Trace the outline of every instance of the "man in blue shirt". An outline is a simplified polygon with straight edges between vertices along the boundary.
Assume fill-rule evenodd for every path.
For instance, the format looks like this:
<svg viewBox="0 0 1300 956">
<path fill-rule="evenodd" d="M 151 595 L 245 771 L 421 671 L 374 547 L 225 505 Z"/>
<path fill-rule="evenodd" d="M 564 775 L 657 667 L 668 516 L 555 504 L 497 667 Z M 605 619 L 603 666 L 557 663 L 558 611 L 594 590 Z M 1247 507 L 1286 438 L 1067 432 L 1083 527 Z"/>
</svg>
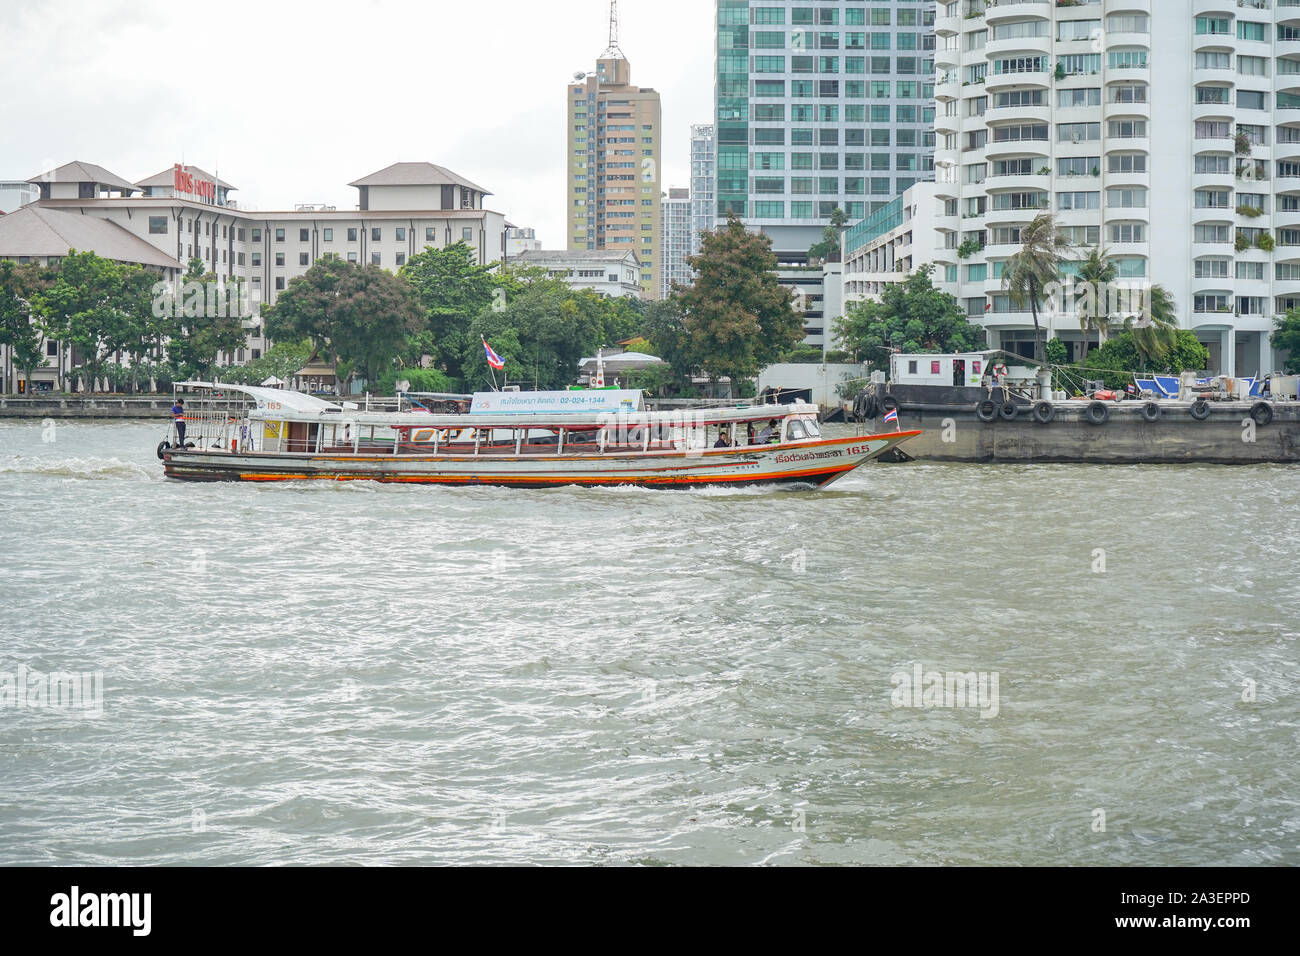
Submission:
<svg viewBox="0 0 1300 956">
<path fill-rule="evenodd" d="M 185 435 L 186 427 L 184 413 L 185 412 L 183 400 L 177 399 L 175 404 L 171 410 L 174 420 L 178 437 L 177 446 L 183 448 L 185 445 Z"/>
</svg>

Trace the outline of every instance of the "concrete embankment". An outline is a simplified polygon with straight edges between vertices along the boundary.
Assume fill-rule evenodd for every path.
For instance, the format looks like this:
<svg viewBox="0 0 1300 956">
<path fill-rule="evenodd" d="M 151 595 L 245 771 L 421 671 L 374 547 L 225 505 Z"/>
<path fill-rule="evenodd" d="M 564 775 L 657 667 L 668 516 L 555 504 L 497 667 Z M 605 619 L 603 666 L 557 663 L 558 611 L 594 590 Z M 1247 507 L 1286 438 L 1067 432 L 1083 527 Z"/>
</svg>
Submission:
<svg viewBox="0 0 1300 956">
<path fill-rule="evenodd" d="M 900 424 L 904 430 L 923 429 L 925 434 L 907 443 L 902 450 L 909 456 L 922 461 L 976 462 L 1189 463 L 1251 464 L 1300 462 L 1300 402 L 1273 404 L 1273 420 L 1266 425 L 1252 422 L 1250 403 L 1211 403 L 1211 417 L 1201 422 L 1192 417 L 1189 405 L 1162 404 L 1158 418 L 1150 421 L 1141 416 L 1142 402 L 1127 402 L 1109 406 L 1109 415 L 1105 424 L 1093 424 L 1086 419 L 1086 403 L 1057 404 L 1052 422 L 1044 424 L 1033 420 L 1029 407 L 1020 408 L 1014 420 L 980 421 L 973 407 L 901 405 Z M 877 420 L 875 429 L 892 429 Z"/>
<path fill-rule="evenodd" d="M 166 420 L 169 416 L 173 401 L 172 396 L 92 396 L 68 395 L 43 397 L 31 396 L 0 396 L 0 418 L 41 420 L 52 419 L 129 420 L 136 419 Z M 217 411 L 242 412 L 249 404 L 242 399 L 205 403 L 205 407 Z"/>
</svg>

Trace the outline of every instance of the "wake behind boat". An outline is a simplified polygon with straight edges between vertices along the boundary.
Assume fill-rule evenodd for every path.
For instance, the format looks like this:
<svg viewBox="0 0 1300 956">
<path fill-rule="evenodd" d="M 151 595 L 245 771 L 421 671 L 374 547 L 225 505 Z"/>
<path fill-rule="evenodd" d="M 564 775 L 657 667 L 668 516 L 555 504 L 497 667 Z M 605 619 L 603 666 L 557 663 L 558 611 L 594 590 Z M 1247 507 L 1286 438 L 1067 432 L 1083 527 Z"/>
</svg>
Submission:
<svg viewBox="0 0 1300 956">
<path fill-rule="evenodd" d="M 186 427 L 183 440 L 177 427 L 157 449 L 168 478 L 197 481 L 363 480 L 390 483 L 527 487 L 624 485 L 678 487 L 804 484 L 822 488 L 919 434 L 919 430 L 849 438 L 826 438 L 821 431 L 815 406 L 804 404 L 724 408 L 678 412 L 646 411 L 639 390 L 595 389 L 558 392 L 494 392 L 474 394 L 467 414 L 434 414 L 422 408 L 393 411 L 364 410 L 351 403 L 336 404 L 305 394 L 266 388 L 187 381 L 176 386 L 178 398 L 190 403 L 176 423 Z M 249 396 L 255 406 L 238 415 L 224 410 L 229 393 Z"/>
</svg>

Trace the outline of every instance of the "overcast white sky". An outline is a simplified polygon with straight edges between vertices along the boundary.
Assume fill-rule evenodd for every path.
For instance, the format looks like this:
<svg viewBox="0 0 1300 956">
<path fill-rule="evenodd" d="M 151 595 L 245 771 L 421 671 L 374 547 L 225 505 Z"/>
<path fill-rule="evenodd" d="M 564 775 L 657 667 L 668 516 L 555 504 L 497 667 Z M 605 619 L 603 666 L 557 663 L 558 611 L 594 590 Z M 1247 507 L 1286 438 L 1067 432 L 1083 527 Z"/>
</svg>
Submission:
<svg viewBox="0 0 1300 956">
<path fill-rule="evenodd" d="M 0 180 L 23 179 L 74 159 L 97 163 L 133 182 L 183 161 L 214 171 L 241 190 L 234 196 L 245 208 L 286 209 L 306 201 L 355 208 L 357 192 L 345 184 L 397 161 L 431 161 L 451 168 L 495 193 L 488 203 L 519 225 L 533 226 L 548 249 L 565 246 L 565 84 L 577 70 L 591 71 L 607 43 L 608 0 L 319 0 L 311 3 L 276 0 L 232 0 L 210 5 L 152 0 L 4 0 L 0 32 Z M 665 135 L 665 186 L 688 186 L 689 126 L 713 121 L 713 3 L 709 0 L 620 0 L 622 49 L 633 67 L 633 82 L 661 92 Z"/>
</svg>

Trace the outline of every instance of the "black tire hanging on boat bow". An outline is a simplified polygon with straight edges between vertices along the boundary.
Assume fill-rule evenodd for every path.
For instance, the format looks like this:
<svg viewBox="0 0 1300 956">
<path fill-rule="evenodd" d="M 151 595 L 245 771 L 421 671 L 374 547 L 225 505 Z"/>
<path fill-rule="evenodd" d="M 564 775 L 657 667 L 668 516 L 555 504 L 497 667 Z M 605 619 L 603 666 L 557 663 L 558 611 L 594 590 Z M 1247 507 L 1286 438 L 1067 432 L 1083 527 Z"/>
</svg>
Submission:
<svg viewBox="0 0 1300 956">
<path fill-rule="evenodd" d="M 1190 409 L 1190 413 L 1193 419 L 1197 421 L 1205 421 L 1210 417 L 1211 411 L 1209 402 L 1202 398 L 1194 402 Z"/>
<path fill-rule="evenodd" d="M 165 452 L 172 447 L 168 441 L 164 440 L 157 446 L 157 456 L 159 460 L 165 460 Z"/>
<path fill-rule="evenodd" d="M 1093 401 L 1088 406 L 1085 412 L 1085 416 L 1088 423 L 1097 426 L 1106 424 L 1110 416 L 1110 408 L 1104 403 L 1100 401 Z"/>
<path fill-rule="evenodd" d="M 1250 416 L 1258 426 L 1263 427 L 1267 426 L 1272 423 L 1274 416 L 1274 412 L 1272 406 L 1266 402 L 1261 401 L 1256 403 L 1251 407 Z"/>
<path fill-rule="evenodd" d="M 1161 415 L 1160 406 L 1154 402 L 1146 402 L 1141 409 L 1141 414 L 1145 421 L 1154 423 L 1159 420 Z"/>
<path fill-rule="evenodd" d="M 977 406 L 977 415 L 981 421 L 988 423 L 993 422 L 998 414 L 998 405 L 990 399 L 986 399 Z"/>
<path fill-rule="evenodd" d="M 1033 419 L 1040 424 L 1049 424 L 1055 419 L 1055 407 L 1050 401 L 1042 400 L 1035 404 L 1033 410 Z"/>
</svg>

